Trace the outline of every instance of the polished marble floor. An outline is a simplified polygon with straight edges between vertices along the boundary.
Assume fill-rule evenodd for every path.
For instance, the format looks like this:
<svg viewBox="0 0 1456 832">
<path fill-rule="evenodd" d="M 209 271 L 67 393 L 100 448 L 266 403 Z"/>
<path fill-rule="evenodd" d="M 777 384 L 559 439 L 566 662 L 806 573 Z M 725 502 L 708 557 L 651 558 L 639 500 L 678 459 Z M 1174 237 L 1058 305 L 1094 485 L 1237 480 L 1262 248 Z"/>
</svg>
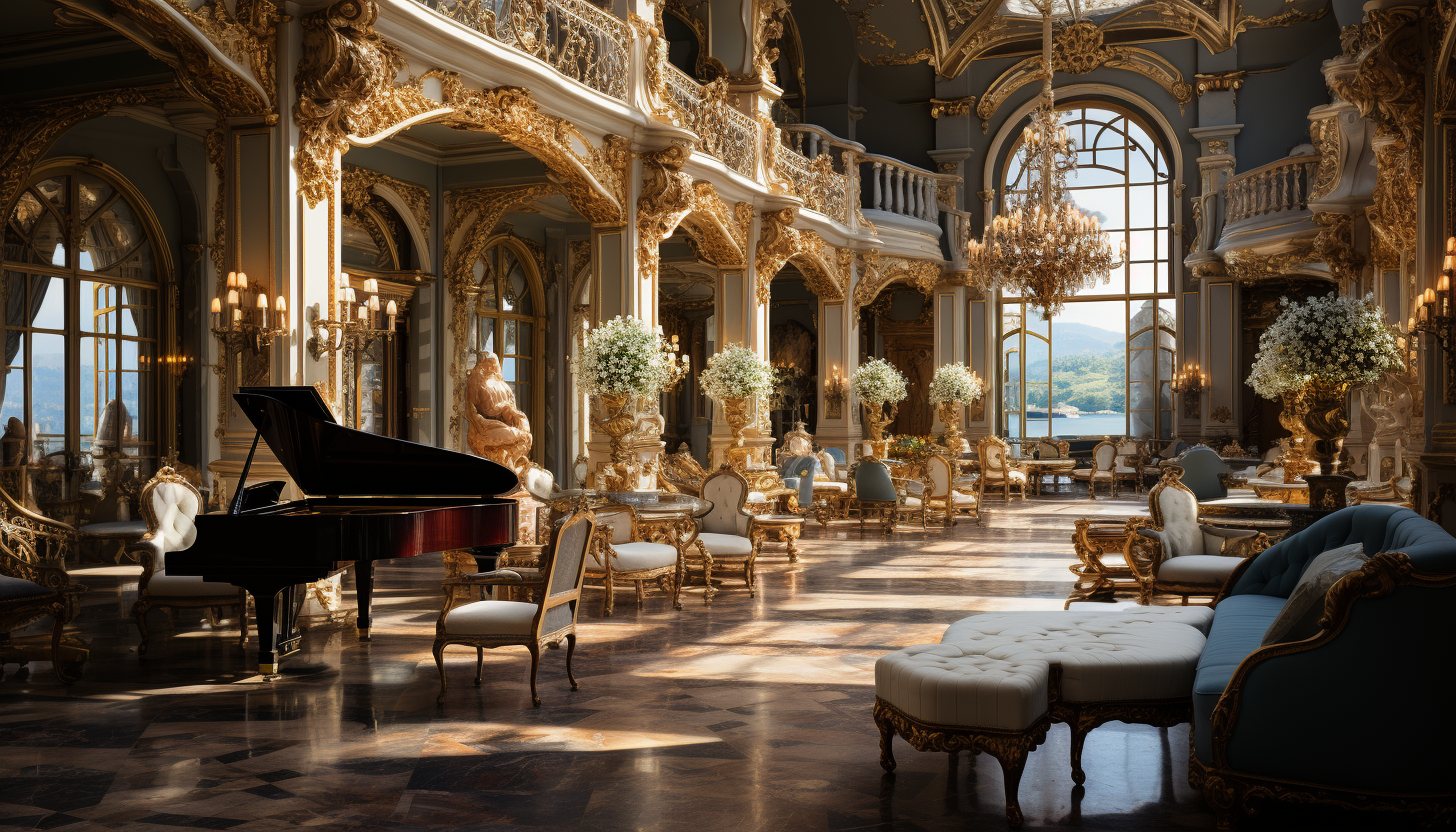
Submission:
<svg viewBox="0 0 1456 832">
<path fill-rule="evenodd" d="M 623 592 L 613 618 L 600 617 L 600 589 L 590 589 L 575 663 L 581 691 L 569 692 L 560 650 L 542 656 L 540 710 L 529 705 L 527 652 L 517 647 L 487 653 L 483 686 L 471 686 L 475 651 L 459 647 L 446 655 L 452 684 L 444 708 L 435 706 L 438 679 L 430 652 L 442 569 L 438 556 L 380 565 L 374 638 L 366 645 L 339 631 L 312 633 L 280 682 L 252 677 L 233 630 L 208 631 L 193 611 L 178 611 L 175 632 L 154 612 L 152 650 L 142 660 L 128 613 L 139 568 L 96 565 L 79 571 L 90 587 L 80 624 L 94 651 L 83 680 L 67 690 L 42 663 L 0 681 L 0 826 L 27 828 L 375 829 L 808 830 L 921 830 L 1004 829 L 1001 773 L 994 759 L 896 750 L 900 765 L 893 783 L 882 777 L 871 711 L 875 657 L 906 645 L 937 641 L 946 624 L 978 611 L 1060 609 L 1071 583 L 1069 531 L 1079 515 L 1140 513 L 1140 499 L 1098 500 L 1065 496 L 989 508 L 984 529 L 964 521 L 951 532 L 905 527 L 891 539 L 848 522 L 807 530 L 801 564 L 788 564 L 780 546 L 768 545 L 756 599 L 730 581 L 710 607 L 694 589 L 679 613 L 655 592 L 639 610 Z M 1066 727 L 1057 725 L 1029 763 L 1020 792 L 1027 828 L 1211 830 L 1214 819 L 1187 781 L 1188 731 L 1113 724 L 1094 731 L 1086 745 L 1086 792 L 1072 789 Z M 1265 828 L 1304 826 L 1302 817 L 1262 823 Z"/>
</svg>

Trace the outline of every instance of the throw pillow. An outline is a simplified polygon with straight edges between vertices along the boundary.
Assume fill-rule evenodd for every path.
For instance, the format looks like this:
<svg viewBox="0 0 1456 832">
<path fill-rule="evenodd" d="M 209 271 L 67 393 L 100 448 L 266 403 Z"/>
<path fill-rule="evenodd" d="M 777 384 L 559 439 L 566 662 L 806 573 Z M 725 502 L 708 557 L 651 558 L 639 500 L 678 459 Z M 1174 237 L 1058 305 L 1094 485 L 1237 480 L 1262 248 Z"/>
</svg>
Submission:
<svg viewBox="0 0 1456 832">
<path fill-rule="evenodd" d="M 1327 551 L 1316 557 L 1306 569 L 1279 614 L 1269 628 L 1261 643 L 1261 647 L 1279 643 L 1302 641 L 1320 632 L 1319 621 L 1323 615 L 1325 597 L 1328 590 L 1345 575 L 1361 569 L 1368 560 L 1359 542 Z"/>
</svg>

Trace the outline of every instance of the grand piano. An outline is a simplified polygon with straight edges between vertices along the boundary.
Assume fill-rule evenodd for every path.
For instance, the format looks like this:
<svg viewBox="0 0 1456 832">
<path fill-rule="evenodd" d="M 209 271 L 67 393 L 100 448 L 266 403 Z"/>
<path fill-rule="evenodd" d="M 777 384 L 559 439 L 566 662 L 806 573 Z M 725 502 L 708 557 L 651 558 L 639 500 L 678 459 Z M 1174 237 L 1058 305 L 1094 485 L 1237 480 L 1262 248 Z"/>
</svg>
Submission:
<svg viewBox="0 0 1456 832">
<path fill-rule="evenodd" d="M 328 577 L 354 563 L 358 600 L 358 630 L 361 640 L 369 640 L 374 561 L 451 550 L 470 550 L 483 567 L 516 539 L 518 502 L 498 496 L 516 489 L 519 480 L 509 468 L 478 457 L 347 428 L 338 424 L 313 387 L 244 387 L 233 398 L 257 430 L 228 512 L 200 515 L 195 519 L 197 535 L 191 548 L 167 555 L 167 573 L 197 576 L 242 587 L 253 596 L 257 620 L 259 672 L 278 674 L 281 658 L 297 650 L 296 615 L 302 599 L 299 586 Z M 260 438 L 268 444 L 304 498 L 296 501 L 276 502 L 285 484 L 277 481 L 248 486 L 247 475 Z"/>
</svg>

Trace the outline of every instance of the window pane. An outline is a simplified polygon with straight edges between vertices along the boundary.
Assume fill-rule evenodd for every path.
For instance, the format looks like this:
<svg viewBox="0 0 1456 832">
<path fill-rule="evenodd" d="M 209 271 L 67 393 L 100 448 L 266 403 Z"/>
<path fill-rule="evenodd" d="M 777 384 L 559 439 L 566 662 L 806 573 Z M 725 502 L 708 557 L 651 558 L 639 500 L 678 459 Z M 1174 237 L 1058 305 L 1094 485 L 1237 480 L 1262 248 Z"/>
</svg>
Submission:
<svg viewBox="0 0 1456 832">
<path fill-rule="evenodd" d="M 532 323 L 521 321 L 517 323 L 518 332 L 517 347 L 516 351 L 518 355 L 528 356 L 532 354 Z"/>
<path fill-rule="evenodd" d="M 477 260 L 473 268 L 473 273 L 478 292 L 476 300 L 477 310 L 488 310 L 493 311 L 497 309 L 496 289 L 493 269 L 491 268 L 490 255 L 486 258 Z"/>
<path fill-rule="evenodd" d="M 514 320 L 506 320 L 502 322 L 503 324 L 503 355 L 514 355 L 517 351 L 516 347 L 517 333 L 517 322 Z"/>
<path fill-rule="evenodd" d="M 8 433 L 10 420 L 14 419 L 20 422 L 18 434 L 23 441 L 19 447 L 5 444 L 0 452 L 0 458 L 6 466 L 19 464 L 29 459 L 32 448 L 29 443 L 28 416 L 25 410 L 25 354 L 23 348 L 24 333 L 12 330 L 5 333 L 6 353 L 12 357 L 8 359 L 0 380 L 0 421 L 4 422 Z"/>
<path fill-rule="evenodd" d="M 81 246 L 82 254 L 81 268 L 100 272 L 129 258 L 144 242 L 139 221 L 131 207 L 124 200 L 116 199 L 100 210 L 99 215 L 89 220 L 83 230 Z"/>
<path fill-rule="evenodd" d="M 514 382 L 518 380 L 516 372 L 516 358 L 505 358 L 501 360 L 502 368 L 502 376 L 505 381 L 510 382 Z"/>
<path fill-rule="evenodd" d="M 65 375 L 65 337 L 57 334 L 31 334 L 31 417 L 29 421 L 33 444 L 39 444 L 40 456 L 64 449 L 65 435 L 65 419 L 67 409 Z"/>
<path fill-rule="evenodd" d="M 478 318 L 477 339 L 475 346 L 476 350 L 498 352 L 495 340 L 495 334 L 496 318 Z"/>
</svg>

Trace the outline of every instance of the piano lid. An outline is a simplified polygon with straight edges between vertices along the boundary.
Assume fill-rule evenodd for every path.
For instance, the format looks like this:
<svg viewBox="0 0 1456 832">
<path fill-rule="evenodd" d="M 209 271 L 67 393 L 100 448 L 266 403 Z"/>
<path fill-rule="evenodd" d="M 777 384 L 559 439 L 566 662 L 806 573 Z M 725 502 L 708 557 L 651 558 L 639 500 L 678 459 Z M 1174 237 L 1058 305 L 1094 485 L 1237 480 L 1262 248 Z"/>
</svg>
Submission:
<svg viewBox="0 0 1456 832">
<path fill-rule="evenodd" d="M 321 397 L 313 387 L 243 387 L 233 396 L 300 490 L 308 496 L 498 496 L 514 490 L 520 482 L 509 468 L 475 456 L 344 427 L 336 423 Z"/>
</svg>

